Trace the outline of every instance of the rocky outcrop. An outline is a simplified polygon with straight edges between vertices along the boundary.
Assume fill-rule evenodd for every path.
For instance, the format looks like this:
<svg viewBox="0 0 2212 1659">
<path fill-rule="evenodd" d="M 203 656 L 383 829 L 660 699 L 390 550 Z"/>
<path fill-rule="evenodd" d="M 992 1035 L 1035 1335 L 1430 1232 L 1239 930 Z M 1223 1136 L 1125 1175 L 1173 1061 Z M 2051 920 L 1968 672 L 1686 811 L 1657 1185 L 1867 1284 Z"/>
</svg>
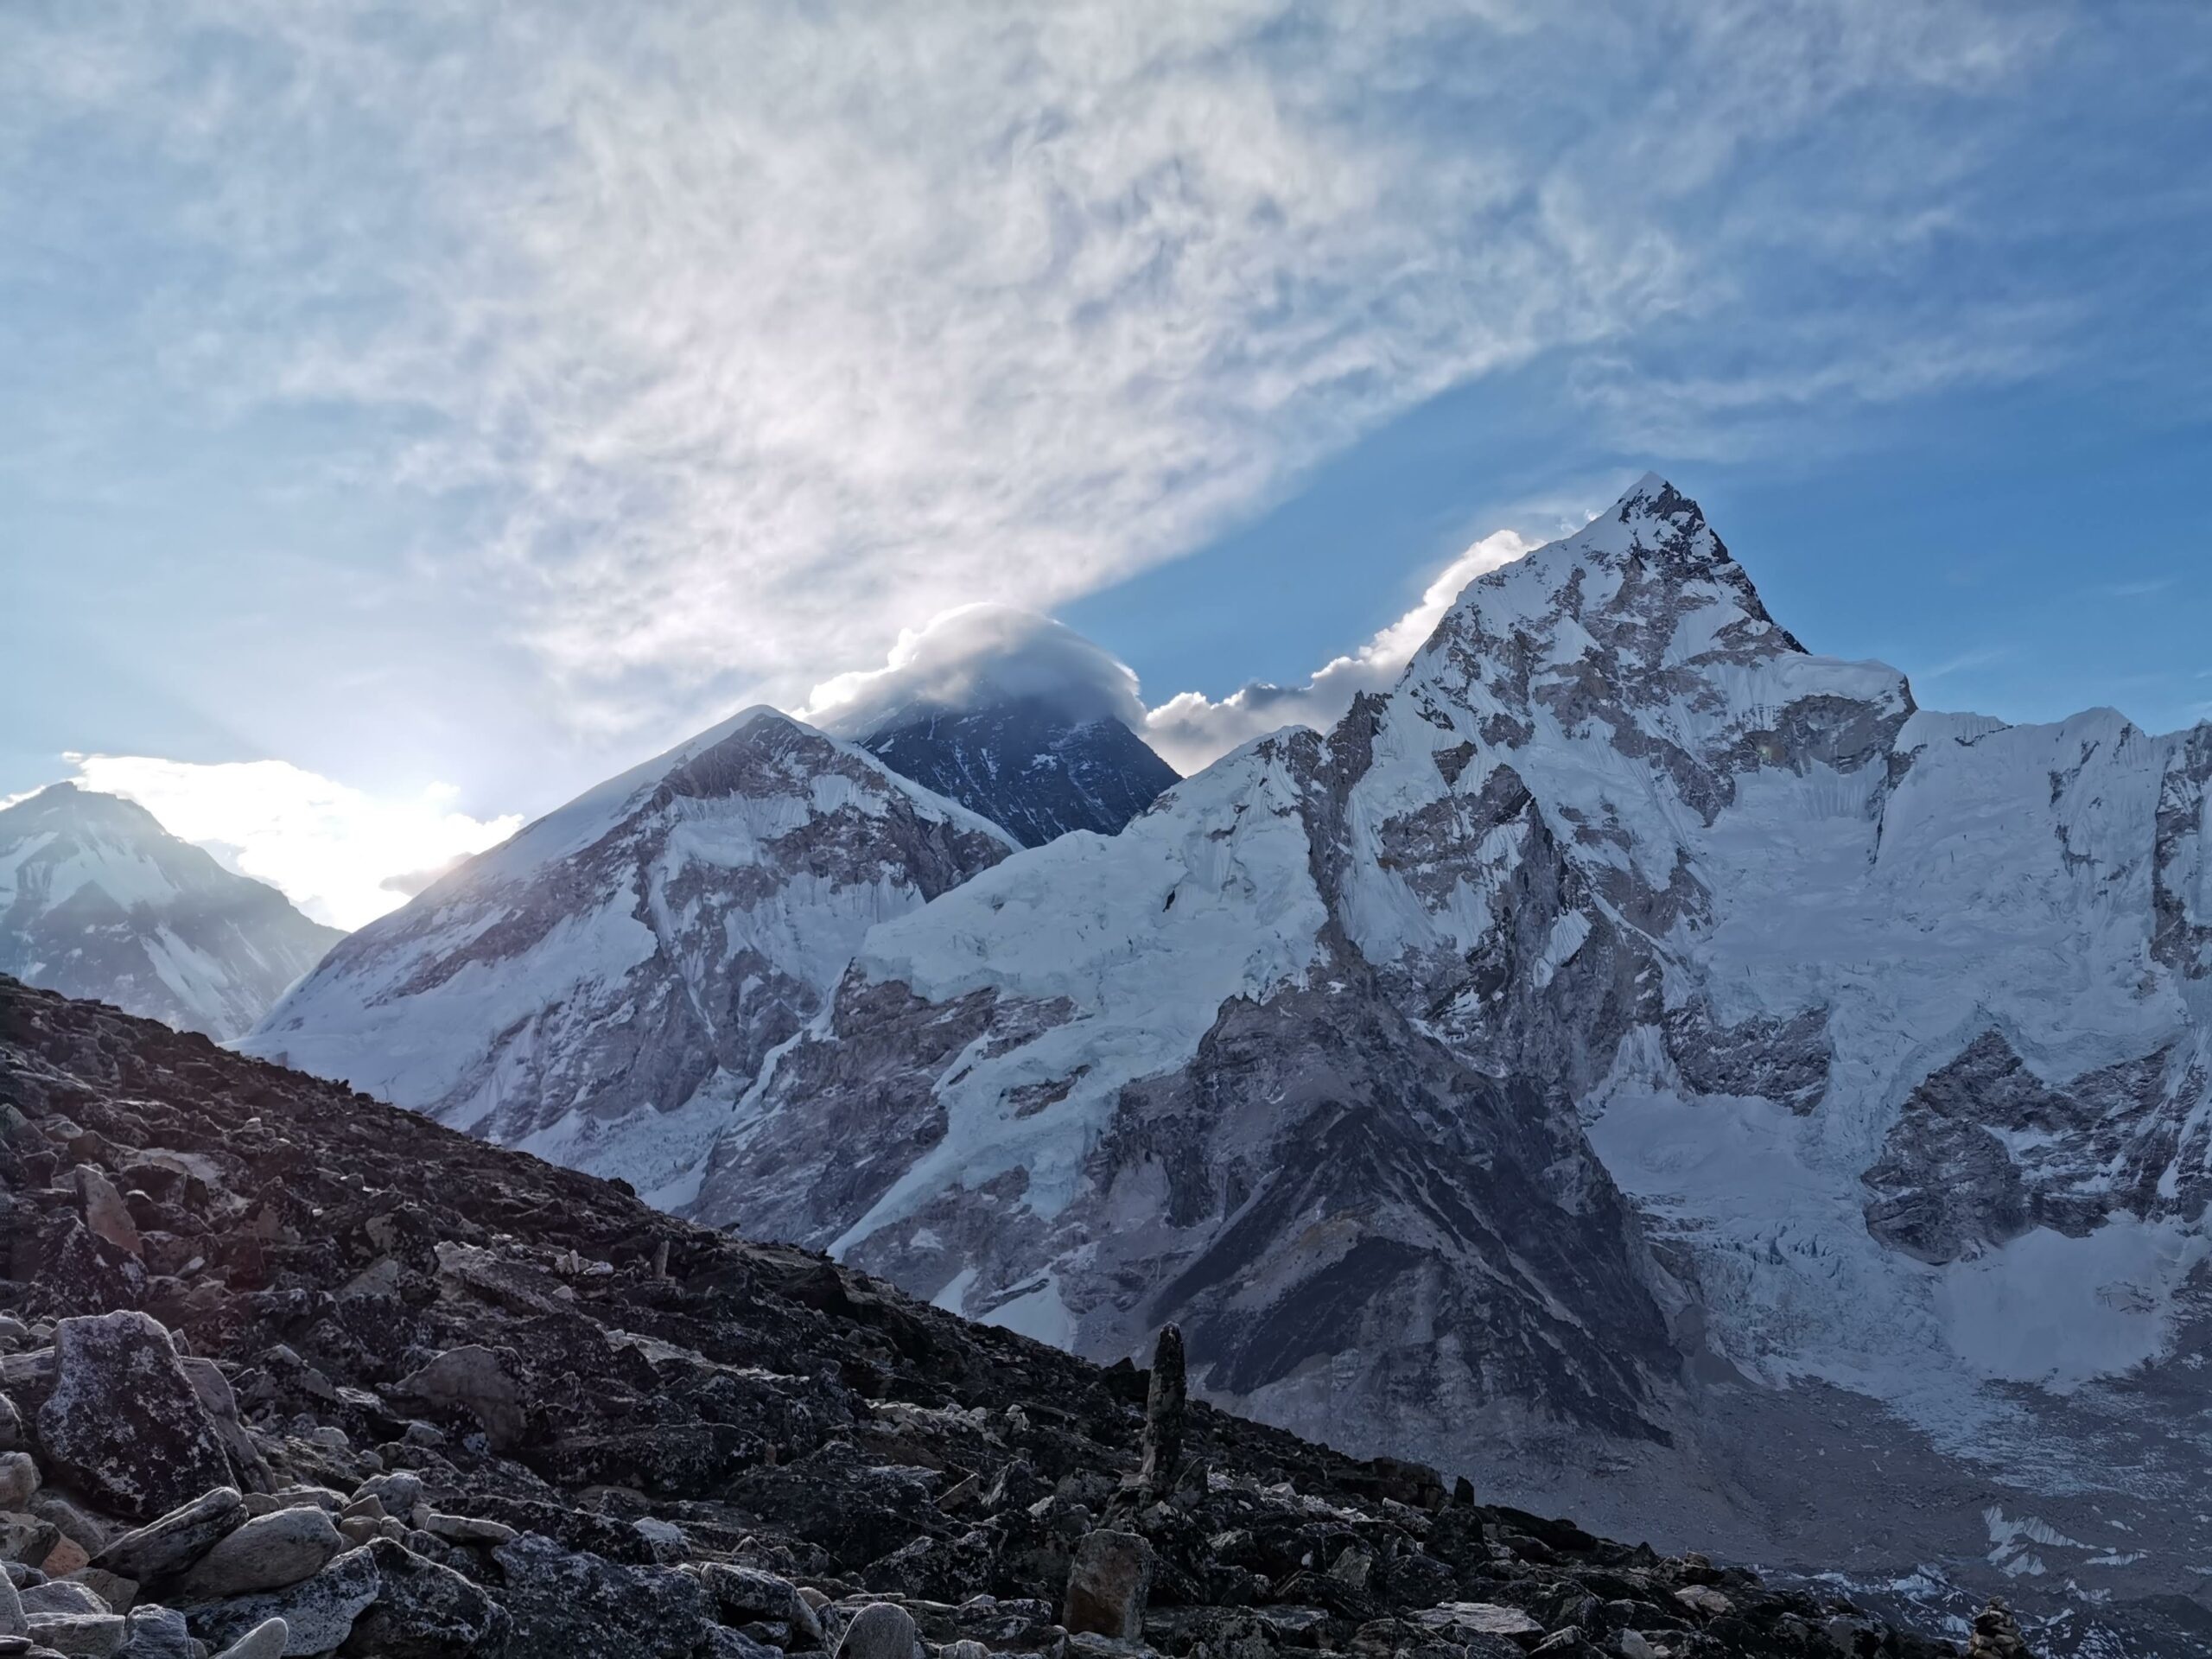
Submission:
<svg viewBox="0 0 2212 1659">
<path fill-rule="evenodd" d="M 1768 1588 L 1750 1573 L 1605 1541 L 1567 1522 L 1452 1497 L 1430 1470 L 1354 1459 L 1179 1396 L 1170 1342 L 1156 1379 L 1127 1364 L 1103 1370 L 1008 1332 L 970 1325 L 811 1253 L 696 1228 L 652 1211 L 623 1189 L 486 1145 L 334 1087 L 105 1010 L 0 982 L 0 1096 L 27 1125 L 0 1149 L 10 1253 L 0 1295 L 0 1384 L 46 1489 L 104 1469 L 108 1484 L 68 1494 L 109 1535 L 93 1568 L 66 1565 L 50 1522 L 9 1579 L 74 1608 L 22 1615 L 33 1640 L 129 1641 L 134 1659 L 201 1653 L 561 1659 L 564 1655 L 923 1659 L 1160 1653 L 1192 1659 L 1290 1653 L 1498 1652 L 1820 1656 L 1828 1620 L 1857 1619 L 1856 1654 L 1932 1659 L 1948 1645 L 1884 1626 L 1827 1596 Z M 207 1488 L 130 1527 L 182 1466 L 161 1440 L 125 1438 L 136 1375 L 81 1370 L 85 1332 L 143 1358 L 176 1404 L 181 1351 L 220 1369 L 270 1491 L 241 1493 L 201 1446 Z M 41 1268 L 77 1222 L 71 1168 L 99 1166 L 139 1211 L 152 1274 L 138 1309 L 102 1309 Z M 47 1425 L 67 1422 L 72 1445 L 99 1424 L 99 1462 L 54 1458 Z M 129 1171 L 189 1170 L 156 1206 Z M 394 1263 L 373 1295 L 342 1294 L 376 1262 Z M 66 1374 L 75 1379 L 67 1418 L 45 1412 Z"/>
</svg>

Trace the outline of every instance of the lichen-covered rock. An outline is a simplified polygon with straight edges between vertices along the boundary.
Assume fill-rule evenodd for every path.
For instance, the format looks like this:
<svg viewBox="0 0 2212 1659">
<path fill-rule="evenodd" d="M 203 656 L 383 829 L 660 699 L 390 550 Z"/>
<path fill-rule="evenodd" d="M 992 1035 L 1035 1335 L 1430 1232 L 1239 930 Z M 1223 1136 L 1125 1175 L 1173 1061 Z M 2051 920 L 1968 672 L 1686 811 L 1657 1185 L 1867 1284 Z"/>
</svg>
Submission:
<svg viewBox="0 0 2212 1659">
<path fill-rule="evenodd" d="M 340 1653 L 365 1659 L 461 1659 L 503 1651 L 512 1628 L 507 1611 L 461 1573 L 414 1554 L 393 1541 L 378 1539 L 367 1547 L 378 1567 L 381 1584 L 376 1598 L 357 1618 Z"/>
<path fill-rule="evenodd" d="M 620 1566 L 588 1554 L 568 1551 L 542 1535 L 526 1534 L 493 1553 L 501 1581 L 491 1589 L 513 1620 L 513 1641 L 520 1652 L 551 1654 L 619 1653 L 652 1659 L 684 1659 L 704 1637 L 714 1619 L 705 1590 L 696 1578 L 675 1568 Z"/>
<path fill-rule="evenodd" d="M 817 1614 L 791 1582 L 771 1573 L 727 1562 L 701 1562 L 693 1569 L 705 1586 L 722 1619 L 736 1624 L 768 1619 L 789 1624 L 799 1640 L 795 1645 L 811 1647 L 819 1645 L 823 1633 Z"/>
<path fill-rule="evenodd" d="M 122 1310 L 62 1319 L 56 1328 L 55 1383 L 37 1417 L 41 1446 L 48 1463 L 101 1504 L 132 1519 L 149 1520 L 232 1478 L 228 1459 L 164 1328 L 143 1313 Z"/>
</svg>

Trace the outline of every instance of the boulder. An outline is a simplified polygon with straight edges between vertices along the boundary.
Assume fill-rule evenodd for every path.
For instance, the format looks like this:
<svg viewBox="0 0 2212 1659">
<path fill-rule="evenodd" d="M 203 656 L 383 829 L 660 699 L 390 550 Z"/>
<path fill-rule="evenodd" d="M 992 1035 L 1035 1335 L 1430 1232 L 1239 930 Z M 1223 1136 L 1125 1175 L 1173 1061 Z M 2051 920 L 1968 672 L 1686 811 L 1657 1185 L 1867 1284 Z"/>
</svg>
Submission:
<svg viewBox="0 0 2212 1659">
<path fill-rule="evenodd" d="M 0 1637 L 9 1637 L 22 1636 L 27 1630 L 26 1614 L 18 1592 L 11 1579 L 0 1573 Z"/>
<path fill-rule="evenodd" d="M 277 1659 L 291 1651 L 288 1624 L 283 1618 L 273 1618 L 253 1628 L 217 1656 L 214 1659 Z"/>
<path fill-rule="evenodd" d="M 53 1523 L 66 1538 L 73 1539 L 94 1555 L 105 1548 L 119 1530 L 63 1494 L 50 1488 L 35 1495 L 29 1506 L 29 1512 Z"/>
<path fill-rule="evenodd" d="M 461 1659 L 480 1652 L 499 1652 L 512 1626 L 505 1609 L 460 1573 L 412 1553 L 395 1542 L 379 1539 L 367 1547 L 378 1568 L 381 1586 L 375 1599 L 358 1618 L 340 1653 L 368 1659 Z"/>
<path fill-rule="evenodd" d="M 27 1512 L 41 1483 L 37 1467 L 29 1454 L 22 1452 L 0 1452 L 0 1511 Z"/>
<path fill-rule="evenodd" d="M 442 1540 L 454 1544 L 501 1545 L 519 1536 L 518 1529 L 499 1522 L 429 1511 L 421 1519 L 420 1529 Z"/>
<path fill-rule="evenodd" d="M 81 1585 L 100 1599 L 108 1610 L 120 1613 L 130 1611 L 135 1605 L 140 1587 L 137 1581 L 96 1567 L 87 1567 L 73 1573 L 66 1582 Z"/>
<path fill-rule="evenodd" d="M 620 1566 L 594 1554 L 569 1551 L 538 1534 L 526 1533 L 493 1553 L 502 1582 L 489 1587 L 513 1619 L 512 1652 L 531 1654 L 602 1653 L 633 1659 L 687 1659 L 715 1625 L 705 1590 L 695 1577 L 674 1567 Z"/>
<path fill-rule="evenodd" d="M 154 1606 L 135 1611 L 126 1618 L 126 1637 L 117 1659 L 198 1659 L 200 1649 L 192 1637 L 182 1614 L 169 1607 Z"/>
<path fill-rule="evenodd" d="M 102 1506 L 137 1520 L 150 1520 L 231 1479 L 228 1457 L 163 1327 L 144 1313 L 121 1311 L 60 1320 L 56 1329 L 54 1388 L 38 1413 L 39 1439 L 50 1466 Z"/>
<path fill-rule="evenodd" d="M 1071 1633 L 1090 1632 L 1118 1640 L 1141 1640 L 1154 1567 L 1154 1554 L 1147 1541 L 1137 1534 L 1100 1529 L 1086 1534 L 1077 1544 L 1070 1568 L 1061 1622 Z"/>
<path fill-rule="evenodd" d="M 182 1577 L 177 1592 L 190 1600 L 280 1590 L 311 1577 L 340 1553 L 344 1544 L 330 1516 L 320 1507 L 306 1506 L 277 1510 L 250 1520 L 217 1541 Z"/>
<path fill-rule="evenodd" d="M 0 1562 L 10 1562 L 37 1567 L 46 1560 L 61 1537 L 58 1529 L 51 1522 L 28 1514 L 0 1513 Z"/>
<path fill-rule="evenodd" d="M 794 1646 L 817 1647 L 823 1641 L 823 1630 L 817 1614 L 791 1582 L 770 1573 L 742 1566 L 707 1561 L 689 1568 L 699 1577 L 724 1621 L 736 1623 L 767 1620 L 787 1623 L 799 1639 Z"/>
<path fill-rule="evenodd" d="M 113 1540 L 93 1559 L 92 1566 L 144 1583 L 172 1576 L 189 1567 L 225 1536 L 245 1523 L 249 1516 L 245 1500 L 236 1489 L 219 1485 L 146 1525 Z"/>
<path fill-rule="evenodd" d="M 126 1621 L 123 1616 L 106 1613 L 68 1613 L 29 1616 L 27 1631 L 34 1643 L 61 1655 L 85 1659 L 111 1659 L 120 1651 L 126 1635 Z"/>
<path fill-rule="evenodd" d="M 282 1590 L 188 1606 L 184 1610 L 194 1634 L 218 1647 L 238 1641 L 264 1622 L 281 1618 L 288 1630 L 280 1654 L 289 1656 L 319 1655 L 338 1648 L 347 1639 L 356 1618 L 374 1600 L 380 1589 L 380 1574 L 368 1546 L 343 1552 L 314 1576 Z"/>
<path fill-rule="evenodd" d="M 264 1458 L 243 1424 L 236 1397 L 229 1382 L 215 1362 L 206 1357 L 185 1357 L 179 1362 L 232 1462 L 234 1475 L 242 1491 L 265 1493 L 273 1483 Z"/>
<path fill-rule="evenodd" d="M 143 1258 L 143 1247 L 140 1231 L 122 1196 L 103 1172 L 92 1165 L 79 1165 L 69 1177 L 76 1192 L 85 1225 L 92 1235 L 134 1258 Z"/>
<path fill-rule="evenodd" d="M 904 1608 L 893 1603 L 880 1602 L 861 1607 L 848 1624 L 836 1651 L 836 1659 L 916 1659 L 918 1649 L 915 1620 Z"/>
<path fill-rule="evenodd" d="M 103 1614 L 116 1611 L 87 1586 L 69 1580 L 50 1580 L 44 1583 L 29 1587 L 20 1592 L 21 1605 L 26 1615 Z"/>
<path fill-rule="evenodd" d="M 464 1411 L 477 1420 L 494 1450 L 510 1448 L 521 1439 L 525 1425 L 525 1408 L 518 1380 L 519 1364 L 513 1355 L 479 1344 L 469 1344 L 446 1351 L 401 1381 L 397 1390 L 442 1409 Z"/>
</svg>

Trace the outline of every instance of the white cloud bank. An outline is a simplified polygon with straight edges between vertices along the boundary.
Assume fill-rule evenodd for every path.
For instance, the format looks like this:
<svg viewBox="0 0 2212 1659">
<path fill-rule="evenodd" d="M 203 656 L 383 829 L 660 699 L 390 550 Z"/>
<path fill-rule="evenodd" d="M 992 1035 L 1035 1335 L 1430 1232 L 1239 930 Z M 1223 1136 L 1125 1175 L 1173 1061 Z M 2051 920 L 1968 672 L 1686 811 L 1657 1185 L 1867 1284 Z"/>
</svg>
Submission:
<svg viewBox="0 0 2212 1659">
<path fill-rule="evenodd" d="M 82 787 L 131 799 L 145 808 L 173 835 L 206 847 L 228 867 L 276 887 L 311 918 L 350 931 L 396 907 L 446 867 L 507 838 L 521 825 L 518 816 L 482 821 L 450 809 L 454 790 L 438 785 L 412 800 L 384 799 L 281 760 L 200 764 L 140 756 L 68 755 Z"/>
</svg>

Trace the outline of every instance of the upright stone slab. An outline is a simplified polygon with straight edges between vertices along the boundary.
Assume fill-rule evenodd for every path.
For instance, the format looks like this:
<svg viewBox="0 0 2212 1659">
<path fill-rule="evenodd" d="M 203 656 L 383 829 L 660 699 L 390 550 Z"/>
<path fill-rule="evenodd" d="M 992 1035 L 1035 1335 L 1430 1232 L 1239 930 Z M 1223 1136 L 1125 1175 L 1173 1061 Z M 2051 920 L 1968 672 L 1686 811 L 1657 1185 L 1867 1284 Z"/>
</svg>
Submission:
<svg viewBox="0 0 2212 1659">
<path fill-rule="evenodd" d="M 143 1313 L 126 1311 L 62 1319 L 56 1329 L 55 1386 L 38 1415 L 39 1439 L 49 1465 L 104 1508 L 139 1521 L 149 1521 L 231 1481 L 231 1469 L 222 1443 L 161 1324 Z"/>
</svg>

